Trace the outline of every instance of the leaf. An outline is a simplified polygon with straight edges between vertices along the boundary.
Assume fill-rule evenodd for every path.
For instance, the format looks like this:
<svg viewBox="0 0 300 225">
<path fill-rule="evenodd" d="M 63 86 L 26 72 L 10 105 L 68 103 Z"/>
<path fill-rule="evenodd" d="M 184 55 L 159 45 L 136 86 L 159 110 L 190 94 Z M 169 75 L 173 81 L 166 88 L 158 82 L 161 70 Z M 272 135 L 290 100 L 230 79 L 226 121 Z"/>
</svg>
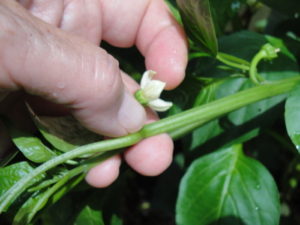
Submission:
<svg viewBox="0 0 300 225">
<path fill-rule="evenodd" d="M 28 162 L 17 162 L 19 163 L 12 164 L 8 166 L 1 168 L 0 169 L 0 199 L 4 200 L 3 199 L 3 196 L 5 196 L 6 192 L 16 183 L 25 176 L 29 174 L 33 171 L 34 168 L 30 166 Z M 40 180 L 44 177 L 44 175 L 40 175 L 32 180 L 31 181 L 32 184 L 39 181 Z M 4 211 L 8 208 L 10 204 L 7 204 Z"/>
<path fill-rule="evenodd" d="M 165 0 L 165 2 L 168 6 L 172 14 L 176 20 L 179 24 L 182 24 L 182 22 L 178 8 L 177 9 L 175 0 Z"/>
<path fill-rule="evenodd" d="M 36 163 L 41 163 L 47 161 L 52 158 L 56 156 L 57 155 L 46 146 L 44 145 L 40 139 L 29 134 L 25 132 L 23 132 L 14 128 L 10 128 L 12 129 L 9 129 L 11 137 L 13 142 L 26 158 Z"/>
<path fill-rule="evenodd" d="M 177 0 L 177 4 L 179 8 L 183 23 L 187 33 L 197 47 L 199 47 L 201 50 L 214 56 L 216 56 L 218 51 L 218 45 L 213 19 L 211 13 L 211 6 L 209 0 Z"/>
<path fill-rule="evenodd" d="M 300 151 L 300 123 L 299 125 L 300 117 L 300 85 L 298 84 L 290 94 L 288 98 L 287 99 L 285 106 L 285 122 L 288 134 L 296 147 L 299 153 Z"/>
<path fill-rule="evenodd" d="M 72 188 L 76 185 L 83 179 L 83 175 L 79 176 L 74 179 L 71 179 L 83 171 L 78 167 L 65 173 L 57 183 L 42 192 L 37 191 L 26 201 L 18 211 L 15 216 L 13 221 L 13 225 L 25 225 L 31 222 L 34 217 L 40 210 L 44 208 L 49 201 L 53 204 L 69 191 Z"/>
<path fill-rule="evenodd" d="M 210 0 L 211 4 L 212 15 L 214 20 L 217 33 L 223 33 L 227 24 L 233 19 L 232 25 L 233 23 L 235 26 L 239 23 L 240 23 L 239 19 L 238 14 L 245 6 L 246 0 L 225 0 L 227 1 L 219 0 Z"/>
<path fill-rule="evenodd" d="M 101 211 L 92 209 L 89 205 L 85 206 L 76 219 L 74 225 L 104 225 L 104 223 L 102 217 L 102 213 Z"/>
<path fill-rule="evenodd" d="M 178 225 L 188 225 L 231 224 L 252 225 L 278 225 L 280 214 L 279 196 L 276 185 L 272 177 L 262 164 L 255 160 L 245 156 L 240 145 L 236 145 L 231 147 L 218 151 L 200 158 L 192 163 L 188 170 L 181 181 L 179 194 L 176 207 L 177 213 L 176 221 Z"/>
<path fill-rule="evenodd" d="M 65 198 L 64 198 L 56 204 L 51 206 L 44 211 L 46 212 L 41 213 L 40 219 L 41 223 L 39 224 L 48 225 L 56 225 L 61 224 L 66 225 L 70 225 L 72 224 L 72 220 L 75 215 L 74 214 L 76 213 L 74 209 L 77 205 L 78 204 L 83 203 L 75 200 L 69 196 Z"/>
<path fill-rule="evenodd" d="M 110 225 L 122 225 L 123 223 L 122 219 L 120 219 L 117 215 L 113 214 L 111 218 L 111 220 Z"/>
<path fill-rule="evenodd" d="M 17 162 L 19 163 L 12 164 L 8 166 L 1 168 L 0 169 L 0 196 L 1 196 L 11 187 L 19 180 L 28 174 L 33 170 L 33 167 L 30 166 L 28 162 Z"/>
<path fill-rule="evenodd" d="M 47 141 L 51 144 L 57 149 L 61 151 L 66 152 L 71 150 L 79 146 L 94 142 L 101 140 L 100 136 L 90 131 L 85 128 L 76 120 L 72 116 L 58 117 L 39 117 L 35 115 L 34 118 L 35 123 L 41 133 Z"/>
<path fill-rule="evenodd" d="M 190 146 L 191 150 L 198 146 L 204 143 L 211 138 L 221 133 L 223 130 L 220 126 L 218 120 L 216 119 L 196 129 L 192 132 L 192 140 Z M 210 102 L 214 100 L 216 100 L 216 93 L 218 89 L 225 80 L 219 80 L 207 86 L 202 89 L 201 90 L 195 101 L 194 106 L 199 106 Z"/>
<path fill-rule="evenodd" d="M 173 91 L 171 92 L 164 92 L 162 98 L 166 100 L 170 100 L 172 101 L 174 106 L 167 112 L 167 115 L 173 115 L 183 111 L 184 110 L 190 108 L 194 105 L 195 97 L 199 94 L 199 90 L 204 87 L 203 86 L 203 82 L 202 82 L 195 78 L 191 77 L 188 78 L 190 79 L 185 79 L 180 86 Z"/>
<path fill-rule="evenodd" d="M 29 224 L 29 223 L 31 219 L 31 214 L 33 214 L 33 215 L 41 208 L 45 206 L 46 202 L 46 201 L 43 200 L 44 194 L 44 193 L 35 192 L 28 200 L 27 198 L 27 200 L 18 211 L 14 217 L 14 219 L 12 225 L 24 225 Z M 37 205 L 37 209 L 36 207 Z"/>
<path fill-rule="evenodd" d="M 256 118 L 264 113 L 266 113 L 271 109 L 277 105 L 281 102 L 286 98 L 286 95 L 279 95 L 281 96 L 276 96 L 269 99 L 263 100 L 249 105 L 233 112 L 228 115 L 228 119 L 229 119 L 233 126 L 238 126 L 250 121 L 255 118 Z M 242 78 L 238 79 L 232 80 L 238 91 L 244 90 L 254 86 L 252 82 L 248 79 L 245 79 Z M 220 87 L 222 88 L 220 89 L 226 89 L 226 83 L 224 83 L 224 85 Z M 220 99 L 221 95 L 223 97 L 224 92 L 218 96 Z M 229 85 L 230 81 L 228 81 L 227 85 Z"/>
</svg>

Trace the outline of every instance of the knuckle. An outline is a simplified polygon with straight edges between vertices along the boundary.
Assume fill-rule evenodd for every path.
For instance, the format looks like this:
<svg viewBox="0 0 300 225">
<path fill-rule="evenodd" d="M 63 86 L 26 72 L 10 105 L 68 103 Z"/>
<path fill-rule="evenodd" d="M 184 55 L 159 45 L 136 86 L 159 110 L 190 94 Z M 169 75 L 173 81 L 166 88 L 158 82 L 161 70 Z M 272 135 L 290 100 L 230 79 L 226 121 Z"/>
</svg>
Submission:
<svg viewBox="0 0 300 225">
<path fill-rule="evenodd" d="M 81 102 L 85 101 L 85 105 L 91 106 L 99 108 L 110 108 L 114 105 L 120 104 L 122 97 L 123 89 L 123 85 L 120 73 L 119 65 L 118 61 L 108 54 L 103 50 L 96 54 L 90 62 L 87 64 L 91 65 L 92 62 L 91 70 L 89 73 L 91 77 L 88 77 L 88 83 L 84 99 L 81 99 Z"/>
</svg>

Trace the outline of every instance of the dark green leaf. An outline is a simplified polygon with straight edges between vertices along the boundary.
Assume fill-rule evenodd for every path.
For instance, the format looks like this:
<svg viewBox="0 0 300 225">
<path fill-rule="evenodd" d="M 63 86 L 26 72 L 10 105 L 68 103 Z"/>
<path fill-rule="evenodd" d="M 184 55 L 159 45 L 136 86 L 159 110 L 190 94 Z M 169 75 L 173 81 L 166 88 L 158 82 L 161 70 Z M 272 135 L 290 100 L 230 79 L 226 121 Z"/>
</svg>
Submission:
<svg viewBox="0 0 300 225">
<path fill-rule="evenodd" d="M 44 193 L 35 192 L 27 201 L 26 201 L 18 211 L 15 216 L 12 224 L 15 225 L 28 225 L 34 214 L 43 207 L 45 206 L 46 202 L 43 198 L 44 197 Z"/>
<path fill-rule="evenodd" d="M 299 152 L 300 150 L 300 123 L 299 125 L 300 117 L 300 85 L 297 85 L 294 89 L 290 94 L 286 102 L 285 109 L 285 121 L 288 134 Z"/>
<path fill-rule="evenodd" d="M 72 178 L 82 172 L 82 168 L 78 167 L 72 170 L 65 173 L 57 183 L 42 192 L 37 192 L 32 195 L 22 206 L 17 213 L 14 218 L 13 225 L 25 225 L 31 222 L 34 217 L 39 211 L 45 207 L 50 199 L 52 204 L 57 201 L 71 189 L 76 185 L 83 179 L 82 175 L 77 178 L 73 179 Z"/>
<path fill-rule="evenodd" d="M 122 225 L 123 223 L 121 219 L 116 215 L 114 214 L 111 219 L 110 225 Z"/>
<path fill-rule="evenodd" d="M 214 120 L 198 128 L 192 132 L 191 150 L 198 146 L 202 144 L 211 138 L 221 133 L 223 130 L 220 126 L 218 120 Z M 199 106 L 210 102 L 214 100 L 216 100 L 216 92 L 221 85 L 225 80 L 219 80 L 207 86 L 201 90 L 195 101 L 194 107 L 195 106 Z"/>
<path fill-rule="evenodd" d="M 74 225 L 104 225 L 104 223 L 102 217 L 102 213 L 101 211 L 92 209 L 89 205 L 85 206 L 76 219 Z"/>
<path fill-rule="evenodd" d="M 83 180 L 85 175 L 83 174 L 74 178 L 75 179 L 68 180 L 74 175 L 70 175 L 70 174 L 71 173 L 67 174 L 65 178 L 64 177 L 65 182 L 62 182 L 60 186 L 62 187 L 56 192 L 55 192 L 51 198 L 51 202 L 54 203 L 61 199 L 63 196 L 71 190 Z M 76 167 L 75 169 L 72 170 L 76 170 Z M 72 172 L 71 170 L 70 172 Z"/>
<path fill-rule="evenodd" d="M 72 225 L 73 219 L 73 217 L 77 215 L 78 214 L 74 214 L 77 213 L 74 209 L 77 205 L 83 203 L 69 196 L 66 198 L 64 198 L 56 204 L 52 206 L 49 207 L 45 212 L 41 214 L 40 218 L 41 224 L 46 225 L 56 225 L 60 224 L 65 225 Z"/>
<path fill-rule="evenodd" d="M 235 25 L 241 23 L 239 16 L 238 18 L 238 13 L 242 11 L 240 10 L 245 6 L 246 0 L 225 0 L 227 1 L 221 0 L 210 0 L 212 13 L 214 20 L 216 29 L 218 33 L 223 33 L 226 26 L 233 19 L 234 19 L 233 24 Z M 242 28 L 242 25 L 238 26 Z"/>
<path fill-rule="evenodd" d="M 72 116 L 60 117 L 40 117 L 34 116 L 35 122 L 39 130 L 46 140 L 51 144 L 57 149 L 61 151 L 66 152 L 71 150 L 79 146 L 101 140 L 100 136 L 86 129 L 76 120 Z"/>
<path fill-rule="evenodd" d="M 203 51 L 208 53 L 214 56 L 218 53 L 218 44 L 214 24 L 211 13 L 211 6 L 209 0 L 177 0 L 178 7 L 179 7 L 184 26 L 187 33 L 197 47 L 198 47 Z"/>
<path fill-rule="evenodd" d="M 176 219 L 178 225 L 198 225 L 219 224 L 264 225 L 278 225 L 280 213 L 279 196 L 276 185 L 272 177 L 266 169 L 259 162 L 244 155 L 240 145 L 236 145 L 213 153 L 205 156 L 193 162 L 184 176 L 181 182 L 177 205 L 177 215 Z"/>
</svg>

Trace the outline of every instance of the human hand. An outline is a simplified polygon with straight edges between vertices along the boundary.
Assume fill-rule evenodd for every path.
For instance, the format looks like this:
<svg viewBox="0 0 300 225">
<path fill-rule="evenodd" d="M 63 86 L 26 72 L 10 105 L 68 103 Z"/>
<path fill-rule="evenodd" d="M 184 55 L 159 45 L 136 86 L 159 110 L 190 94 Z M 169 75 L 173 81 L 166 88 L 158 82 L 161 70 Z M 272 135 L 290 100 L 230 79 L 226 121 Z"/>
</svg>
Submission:
<svg viewBox="0 0 300 225">
<path fill-rule="evenodd" d="M 129 47 L 135 44 L 144 56 L 147 69 L 158 71 L 156 78 L 166 82 L 166 88 L 171 89 L 175 87 L 182 81 L 187 61 L 186 43 L 182 30 L 170 15 L 162 0 L 132 0 L 122 1 L 100 0 L 78 1 L 46 0 L 19 0 L 22 5 L 10 0 L 1 0 L 0 5 L 0 88 L 8 92 L 24 89 L 27 93 L 40 96 L 47 100 L 64 106 L 85 126 L 92 131 L 112 137 L 124 135 L 139 130 L 146 123 L 157 119 L 157 115 L 149 110 L 145 111 L 134 99 L 131 95 L 139 86 L 127 75 L 120 71 L 116 60 L 99 47 L 100 40 L 104 40 L 117 47 Z M 157 175 L 167 168 L 171 161 L 173 146 L 172 140 L 165 134 L 147 138 L 129 149 L 124 154 L 124 158 L 131 167 L 143 175 Z M 90 170 L 86 177 L 87 182 L 96 187 L 104 187 L 110 184 L 117 178 L 121 160 L 121 156 L 115 156 Z"/>
</svg>

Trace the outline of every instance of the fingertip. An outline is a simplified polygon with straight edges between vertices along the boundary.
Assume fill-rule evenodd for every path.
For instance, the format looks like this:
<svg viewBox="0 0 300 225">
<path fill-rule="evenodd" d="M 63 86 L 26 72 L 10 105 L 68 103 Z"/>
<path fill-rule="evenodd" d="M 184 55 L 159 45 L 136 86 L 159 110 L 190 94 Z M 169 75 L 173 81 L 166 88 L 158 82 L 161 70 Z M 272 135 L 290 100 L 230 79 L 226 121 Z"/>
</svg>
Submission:
<svg viewBox="0 0 300 225">
<path fill-rule="evenodd" d="M 136 171 L 141 174 L 145 176 L 156 176 L 160 174 L 168 168 L 172 161 L 173 147 L 173 142 L 171 138 L 166 134 L 159 134 L 161 135 L 154 136 L 143 140 L 129 149 L 124 153 L 124 157 L 128 164 Z"/>
<path fill-rule="evenodd" d="M 85 178 L 86 182 L 90 185 L 97 188 L 103 188 L 108 186 L 112 184 L 117 178 L 119 174 L 119 168 L 121 164 L 121 159 L 119 155 L 116 155 L 104 161 L 98 165 L 89 170 Z"/>
<path fill-rule="evenodd" d="M 158 36 L 153 41 L 149 47 L 147 51 L 146 58 L 146 65 L 147 69 L 155 70 L 157 73 L 156 78 L 163 81 L 167 83 L 166 87 L 167 91 L 176 87 L 181 83 L 184 78 L 185 74 L 185 70 L 187 65 L 187 44 L 185 38 L 183 34 L 177 26 L 171 25 L 160 32 Z"/>
</svg>

